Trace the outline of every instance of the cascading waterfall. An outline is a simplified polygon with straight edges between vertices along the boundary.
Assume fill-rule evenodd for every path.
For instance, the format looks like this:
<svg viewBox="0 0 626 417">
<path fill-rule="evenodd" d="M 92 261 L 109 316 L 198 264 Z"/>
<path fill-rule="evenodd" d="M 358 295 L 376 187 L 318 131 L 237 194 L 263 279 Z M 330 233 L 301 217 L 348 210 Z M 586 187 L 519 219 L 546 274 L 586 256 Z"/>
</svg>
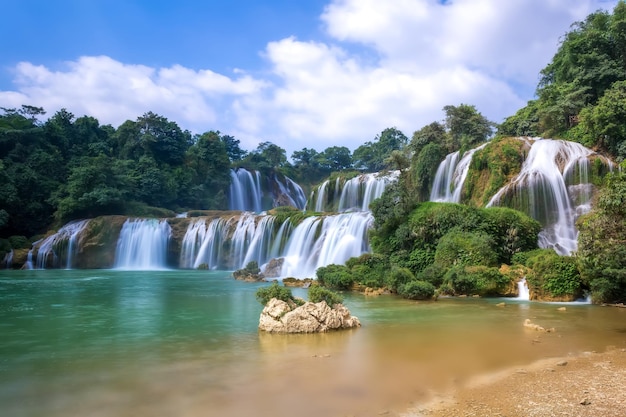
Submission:
<svg viewBox="0 0 626 417">
<path fill-rule="evenodd" d="M 114 268 L 132 270 L 153 270 L 166 269 L 166 265 L 168 242 L 171 235 L 171 228 L 167 221 L 154 219 L 128 219 L 123 225 L 117 242 L 116 253 Z"/>
<path fill-rule="evenodd" d="M 377 173 L 367 174 L 363 174 L 349 180 L 344 184 L 339 202 L 339 212 L 352 211 L 369 211 L 369 205 L 373 201 L 381 196 L 389 182 L 397 180 L 400 171 L 393 171 L 388 174 Z"/>
<path fill-rule="evenodd" d="M 589 209 L 592 186 L 589 182 L 589 167 L 588 160 L 590 156 L 601 158 L 589 149 L 577 143 L 558 140 L 543 139 L 534 141 L 517 177 L 497 192 L 486 206 L 501 205 L 518 209 L 525 212 L 540 222 L 544 227 L 539 236 L 539 246 L 543 248 L 552 248 L 561 255 L 568 255 L 577 249 L 577 231 L 575 227 L 575 221 L 578 215 Z M 612 166 L 608 160 L 601 159 L 606 166 Z"/>
<path fill-rule="evenodd" d="M 357 257 L 370 251 L 367 236 L 367 232 L 374 217 L 368 212 L 355 212 L 322 217 L 309 217 L 296 227 L 288 241 L 283 255 L 285 260 L 281 275 L 299 277 L 314 277 L 317 268 L 331 264 L 342 264 L 352 257 Z"/>
<path fill-rule="evenodd" d="M 274 258 L 285 258 L 281 276 L 312 277 L 319 266 L 324 266 L 330 263 L 343 263 L 351 257 L 360 255 L 370 250 L 367 241 L 367 232 L 372 220 L 371 214 L 366 212 L 358 212 L 335 215 L 307 217 L 295 228 L 288 219 L 278 227 L 275 225 L 276 217 L 268 215 L 256 215 L 246 213 L 228 218 L 206 219 L 197 219 L 189 225 L 183 240 L 180 267 L 185 268 L 197 268 L 204 263 L 210 269 L 237 269 L 245 267 L 250 261 L 255 261 L 261 266 Z"/>
<path fill-rule="evenodd" d="M 276 178 L 276 183 L 278 186 L 280 192 L 280 196 L 275 197 L 275 200 L 285 200 L 283 201 L 279 201 L 280 205 L 289 205 L 294 207 L 300 210 L 304 210 L 306 206 L 307 200 L 303 190 L 299 185 L 289 178 L 285 176 L 283 182 L 278 178 Z"/>
<path fill-rule="evenodd" d="M 88 223 L 89 220 L 72 221 L 65 225 L 54 234 L 34 243 L 33 246 L 37 248 L 37 254 L 35 260 L 34 267 L 38 269 L 44 269 L 48 266 L 62 266 L 61 262 L 65 257 L 63 265 L 66 269 L 70 269 L 73 264 L 73 258 L 76 253 L 76 243 L 80 234 Z"/>
<path fill-rule="evenodd" d="M 278 174 L 272 174 L 262 182 L 260 171 L 251 171 L 241 168 L 235 170 L 231 170 L 231 184 L 229 194 L 229 208 L 232 210 L 245 211 L 249 211 L 257 213 L 279 206 L 292 206 L 301 210 L 306 207 L 306 197 L 301 187 L 288 177 Z"/>
<path fill-rule="evenodd" d="M 262 212 L 262 198 L 263 194 L 261 188 L 260 173 L 256 171 L 251 172 L 245 169 L 237 169 L 230 172 L 231 179 L 230 194 L 230 204 L 229 209 L 234 210 Z"/>
<path fill-rule="evenodd" d="M 327 191 L 329 183 L 329 180 L 325 180 L 322 184 L 318 186 L 316 190 L 312 191 L 311 196 L 311 201 L 315 201 L 313 208 L 314 212 L 322 212 L 325 210 L 325 206 L 327 198 Z"/>
<path fill-rule="evenodd" d="M 460 203 L 462 188 L 468 173 L 473 154 L 477 151 L 485 147 L 487 143 L 473 149 L 467 151 L 459 161 L 460 152 L 457 151 L 448 155 L 440 164 L 436 173 L 430 197 L 430 201 L 439 202 L 443 202 Z"/>
</svg>

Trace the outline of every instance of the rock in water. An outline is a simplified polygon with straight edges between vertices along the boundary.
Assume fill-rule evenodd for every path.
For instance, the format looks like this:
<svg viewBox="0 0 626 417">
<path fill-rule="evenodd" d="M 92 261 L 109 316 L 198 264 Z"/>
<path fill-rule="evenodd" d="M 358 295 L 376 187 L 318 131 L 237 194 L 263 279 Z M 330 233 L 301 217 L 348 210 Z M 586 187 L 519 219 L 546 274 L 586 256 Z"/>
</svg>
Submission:
<svg viewBox="0 0 626 417">
<path fill-rule="evenodd" d="M 288 303 L 273 297 L 264 308 L 260 316 L 259 325 L 259 329 L 265 331 L 275 333 L 312 333 L 327 332 L 333 330 L 346 329 L 360 327 L 360 322 L 358 318 L 351 315 L 350 311 L 342 304 L 337 304 L 330 308 L 324 300 L 318 303 L 307 302 L 300 306 L 292 302 Z"/>
</svg>

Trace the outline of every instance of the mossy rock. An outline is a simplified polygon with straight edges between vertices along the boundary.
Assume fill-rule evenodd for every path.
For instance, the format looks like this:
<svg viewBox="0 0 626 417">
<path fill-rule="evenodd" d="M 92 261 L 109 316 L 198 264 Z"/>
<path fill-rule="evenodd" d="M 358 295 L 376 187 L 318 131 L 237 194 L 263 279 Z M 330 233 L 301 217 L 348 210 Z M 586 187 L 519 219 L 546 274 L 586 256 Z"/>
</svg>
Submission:
<svg viewBox="0 0 626 417">
<path fill-rule="evenodd" d="M 128 218 L 125 216 L 102 216 L 90 220 L 80 237 L 78 245 L 79 250 L 75 259 L 75 267 L 81 269 L 104 269 L 113 267 L 115 259 L 115 254 L 118 240 L 121 229 L 124 223 Z"/>
</svg>

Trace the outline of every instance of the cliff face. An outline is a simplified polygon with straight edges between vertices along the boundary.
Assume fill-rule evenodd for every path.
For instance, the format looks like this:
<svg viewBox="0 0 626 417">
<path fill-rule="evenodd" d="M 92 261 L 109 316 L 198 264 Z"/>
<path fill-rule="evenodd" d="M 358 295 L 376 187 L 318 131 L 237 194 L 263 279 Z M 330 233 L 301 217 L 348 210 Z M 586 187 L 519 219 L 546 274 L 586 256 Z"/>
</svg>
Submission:
<svg viewBox="0 0 626 417">
<path fill-rule="evenodd" d="M 461 197 L 461 201 L 477 207 L 484 207 L 495 193 L 519 173 L 531 145 L 527 141 L 516 138 L 502 138 L 493 141 L 483 148 L 475 152 L 471 161 Z"/>
<path fill-rule="evenodd" d="M 122 226 L 127 219 L 125 216 L 101 216 L 91 220 L 79 237 L 78 246 L 78 250 L 75 259 L 75 267 L 81 269 L 98 269 L 111 268 L 114 264 L 117 242 Z"/>
</svg>

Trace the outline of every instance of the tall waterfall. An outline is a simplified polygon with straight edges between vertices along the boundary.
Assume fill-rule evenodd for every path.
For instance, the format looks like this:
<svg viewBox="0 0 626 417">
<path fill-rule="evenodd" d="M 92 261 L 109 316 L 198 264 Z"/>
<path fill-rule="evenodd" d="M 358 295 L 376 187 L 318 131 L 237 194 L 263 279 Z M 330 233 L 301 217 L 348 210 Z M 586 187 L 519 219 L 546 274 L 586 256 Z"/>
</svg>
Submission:
<svg viewBox="0 0 626 417">
<path fill-rule="evenodd" d="M 166 268 L 167 251 L 168 243 L 171 233 L 171 228 L 167 221 L 163 220 L 149 219 L 128 219 L 123 225 L 117 243 L 114 268 L 133 270 L 157 270 Z"/>
<path fill-rule="evenodd" d="M 467 151 L 459 161 L 460 152 L 457 151 L 448 155 L 440 164 L 436 173 L 429 201 L 460 203 L 462 188 L 468 173 L 473 154 L 487 145 L 486 143 L 478 147 Z"/>
<path fill-rule="evenodd" d="M 306 205 L 306 197 L 301 187 L 288 177 L 277 174 L 273 174 L 269 177 L 263 180 L 260 171 L 251 171 L 241 168 L 235 170 L 231 170 L 231 184 L 229 192 L 229 206 L 230 210 L 249 211 L 258 213 L 279 206 L 292 206 L 300 209 L 304 209 Z"/>
<path fill-rule="evenodd" d="M 77 250 L 76 245 L 78 237 L 90 220 L 80 220 L 71 222 L 65 225 L 54 234 L 34 243 L 33 246 L 37 248 L 37 252 L 34 265 L 33 266 L 38 269 L 45 269 L 47 266 L 71 268 L 73 264 L 73 259 Z"/>
<path fill-rule="evenodd" d="M 232 210 L 237 210 L 258 212 L 262 212 L 262 198 L 263 194 L 261 188 L 260 173 L 256 171 L 251 172 L 245 169 L 239 169 L 237 170 L 231 170 L 230 202 L 229 207 Z"/>
<path fill-rule="evenodd" d="M 541 139 L 534 141 L 519 174 L 493 196 L 487 206 L 499 205 L 512 207 L 525 212 L 540 222 L 544 227 L 539 236 L 539 246 L 543 248 L 553 248 L 559 254 L 568 255 L 577 249 L 577 231 L 575 227 L 575 219 L 581 214 L 589 210 L 592 186 L 589 182 L 589 156 L 599 157 L 591 150 L 577 143 L 560 140 Z M 604 164 L 610 167 L 610 162 L 603 159 Z"/>
</svg>

